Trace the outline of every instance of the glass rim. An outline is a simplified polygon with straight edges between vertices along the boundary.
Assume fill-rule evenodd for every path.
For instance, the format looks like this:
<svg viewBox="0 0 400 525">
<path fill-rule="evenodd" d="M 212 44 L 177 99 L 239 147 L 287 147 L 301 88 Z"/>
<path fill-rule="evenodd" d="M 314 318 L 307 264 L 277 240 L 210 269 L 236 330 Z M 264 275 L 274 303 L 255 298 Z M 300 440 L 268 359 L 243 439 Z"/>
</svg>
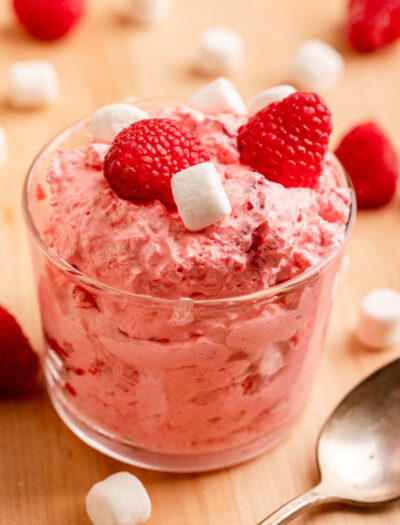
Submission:
<svg viewBox="0 0 400 525">
<path fill-rule="evenodd" d="M 193 299 L 189 297 L 182 297 L 178 299 L 171 299 L 143 294 L 139 294 L 111 286 L 87 275 L 74 267 L 62 258 L 45 242 L 36 225 L 30 209 L 29 201 L 30 187 L 33 177 L 45 159 L 60 145 L 77 132 L 84 128 L 88 123 L 91 114 L 78 120 L 66 127 L 43 146 L 32 162 L 25 177 L 22 192 L 22 208 L 24 219 L 29 231 L 40 250 L 50 262 L 71 279 L 98 292 L 101 290 L 105 293 L 129 299 L 143 300 L 151 302 L 157 302 L 167 305 L 178 303 L 182 306 L 182 303 L 194 305 L 219 305 L 229 303 L 242 303 L 270 298 L 285 294 L 313 280 L 323 268 L 327 267 L 341 251 L 346 244 L 355 221 L 356 209 L 356 201 L 355 192 L 351 180 L 346 171 L 342 167 L 350 194 L 350 211 L 344 234 L 343 242 L 341 246 L 321 258 L 316 265 L 311 266 L 291 279 L 264 289 L 247 294 L 218 298 Z M 157 100 L 138 98 L 131 98 L 128 103 L 134 102 L 139 105 L 160 103 L 162 100 Z"/>
</svg>

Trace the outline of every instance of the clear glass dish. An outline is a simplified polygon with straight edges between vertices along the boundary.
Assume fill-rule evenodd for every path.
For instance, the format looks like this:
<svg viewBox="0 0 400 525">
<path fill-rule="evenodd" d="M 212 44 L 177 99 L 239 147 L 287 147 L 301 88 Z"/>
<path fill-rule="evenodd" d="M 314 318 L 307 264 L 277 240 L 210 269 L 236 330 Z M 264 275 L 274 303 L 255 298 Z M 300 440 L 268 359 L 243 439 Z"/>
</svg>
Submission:
<svg viewBox="0 0 400 525">
<path fill-rule="evenodd" d="M 51 210 L 48 197 L 38 199 L 37 183 L 44 185 L 49 164 L 59 148 L 79 147 L 87 143 L 87 117 L 59 134 L 39 154 L 30 168 L 23 190 L 23 210 L 28 230 L 40 305 L 45 345 L 43 364 L 49 394 L 58 413 L 69 428 L 85 442 L 104 453 L 130 464 L 157 470 L 187 472 L 215 469 L 235 464 L 256 456 L 280 440 L 293 425 L 304 407 L 316 372 L 343 255 L 354 222 L 355 198 L 349 180 L 342 181 L 351 191 L 351 208 L 343 244 L 339 250 L 321 259 L 318 265 L 284 283 L 253 294 L 217 300 L 171 300 L 137 295 L 110 287 L 83 274 L 63 260 L 47 246 L 42 235 Z M 136 103 L 145 109 L 161 105 L 153 101 Z"/>
</svg>

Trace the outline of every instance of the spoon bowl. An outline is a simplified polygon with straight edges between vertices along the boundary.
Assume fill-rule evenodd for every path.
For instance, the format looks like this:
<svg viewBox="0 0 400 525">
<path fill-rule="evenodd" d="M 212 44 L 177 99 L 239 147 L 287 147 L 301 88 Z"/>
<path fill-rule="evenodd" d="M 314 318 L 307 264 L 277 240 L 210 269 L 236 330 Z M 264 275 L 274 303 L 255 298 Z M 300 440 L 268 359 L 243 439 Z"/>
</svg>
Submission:
<svg viewBox="0 0 400 525">
<path fill-rule="evenodd" d="M 258 525 L 283 525 L 305 510 L 321 503 L 340 502 L 360 506 L 370 506 L 390 502 L 400 497 L 400 359 L 397 359 L 372 374 L 352 390 L 335 409 L 323 427 L 318 439 L 317 456 L 321 474 L 320 484 L 310 491 L 290 502 L 269 517 L 261 521 Z"/>
<path fill-rule="evenodd" d="M 354 389 L 336 408 L 323 428 L 320 434 L 317 454 L 323 481 L 329 482 L 330 487 L 336 489 L 338 497 L 363 505 L 383 503 L 400 497 L 400 358 L 371 375 Z"/>
</svg>

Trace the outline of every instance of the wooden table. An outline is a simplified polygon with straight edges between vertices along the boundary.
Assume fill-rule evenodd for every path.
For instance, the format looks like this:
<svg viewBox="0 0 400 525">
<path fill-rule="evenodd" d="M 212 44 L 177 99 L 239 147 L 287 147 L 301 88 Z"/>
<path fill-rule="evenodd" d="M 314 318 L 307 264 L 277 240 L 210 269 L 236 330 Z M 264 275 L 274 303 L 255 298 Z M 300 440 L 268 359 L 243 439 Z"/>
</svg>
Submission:
<svg viewBox="0 0 400 525">
<path fill-rule="evenodd" d="M 334 144 L 345 129 L 362 120 L 375 119 L 384 126 L 400 150 L 400 44 L 372 55 L 357 55 L 343 43 L 342 28 L 345 0 L 175 0 L 172 15 L 166 23 L 154 28 L 140 28 L 127 25 L 115 13 L 114 1 L 93 0 L 87 17 L 75 33 L 61 42 L 49 44 L 32 41 L 17 27 L 3 2 L 0 11 L 0 122 L 7 130 L 10 143 L 10 161 L 0 173 L 0 302 L 17 315 L 36 349 L 40 350 L 40 325 L 28 251 L 20 209 L 20 191 L 25 172 L 38 149 L 56 132 L 75 119 L 105 103 L 120 100 L 132 94 L 142 96 L 188 95 L 205 81 L 192 71 L 198 36 L 207 25 L 222 23 L 240 30 L 246 41 L 246 62 L 242 71 L 233 78 L 245 97 L 286 80 L 288 61 L 298 43 L 309 37 L 319 37 L 334 45 L 345 56 L 346 72 L 340 86 L 326 98 L 334 114 Z M 352 336 L 361 297 L 373 287 L 386 286 L 400 289 L 399 198 L 383 210 L 360 213 L 349 248 L 351 267 L 337 297 L 324 354 L 308 409 L 289 437 L 276 448 L 257 459 L 232 469 L 201 475 L 169 475 L 128 468 L 142 479 L 150 493 L 154 508 L 149 525 L 252 525 L 285 501 L 310 488 L 317 480 L 314 448 L 317 434 L 321 424 L 344 393 L 369 372 L 399 354 L 400 346 L 382 353 L 369 352 L 358 345 Z M 127 467 L 92 450 L 76 438 L 57 417 L 44 390 L 30 401 L 0 402 L 0 525 L 88 525 L 84 504 L 85 493 L 94 482 Z M 61 100 L 53 107 L 38 111 L 16 111 L 8 106 L 6 81 L 9 65 L 16 59 L 47 58 L 54 62 L 60 74 Z M 298 524 L 400 524 L 400 503 L 389 507 L 372 512 L 349 510 L 339 506 L 307 514 Z"/>
</svg>

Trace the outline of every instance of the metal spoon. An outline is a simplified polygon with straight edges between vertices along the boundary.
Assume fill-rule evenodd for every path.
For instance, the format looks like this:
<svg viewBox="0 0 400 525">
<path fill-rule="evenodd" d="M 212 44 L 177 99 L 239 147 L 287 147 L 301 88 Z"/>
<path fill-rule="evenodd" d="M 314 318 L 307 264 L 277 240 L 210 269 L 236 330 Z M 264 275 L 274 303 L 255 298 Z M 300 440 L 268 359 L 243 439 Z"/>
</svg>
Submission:
<svg viewBox="0 0 400 525">
<path fill-rule="evenodd" d="M 291 501 L 267 518 L 261 521 L 258 525 L 284 525 L 307 509 L 323 503 L 339 502 L 359 506 L 371 506 L 392 501 L 400 497 L 400 358 L 372 374 L 348 394 L 334 411 L 322 429 L 318 440 L 317 455 L 322 480 L 315 488 Z"/>
</svg>

